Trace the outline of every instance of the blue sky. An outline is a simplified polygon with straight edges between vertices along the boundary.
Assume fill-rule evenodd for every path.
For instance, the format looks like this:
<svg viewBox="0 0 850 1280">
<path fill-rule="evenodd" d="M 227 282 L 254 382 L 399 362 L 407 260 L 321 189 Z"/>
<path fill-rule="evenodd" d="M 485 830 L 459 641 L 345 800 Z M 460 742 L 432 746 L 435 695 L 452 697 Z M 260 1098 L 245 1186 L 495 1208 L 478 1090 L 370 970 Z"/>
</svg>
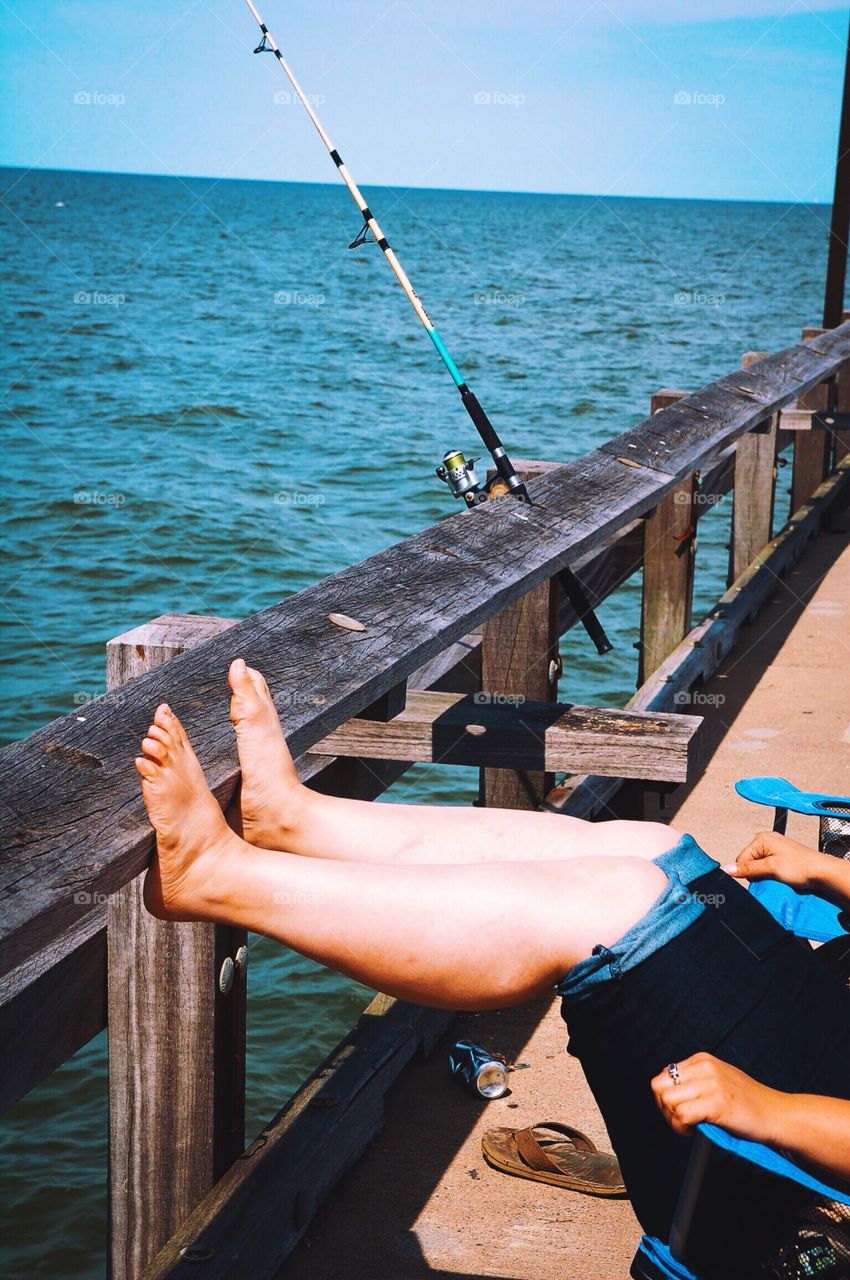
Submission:
<svg viewBox="0 0 850 1280">
<path fill-rule="evenodd" d="M 848 11 L 812 1 L 787 5 L 771 0 L 427 0 L 261 0 L 258 5 L 356 178 L 366 184 L 802 201 L 830 201 Z M 150 0 L 134 5 L 85 0 L 2 0 L 0 11 L 2 163 L 7 165 L 334 182 L 329 160 L 271 56 L 252 57 L 257 28 L 243 0 Z"/>
</svg>

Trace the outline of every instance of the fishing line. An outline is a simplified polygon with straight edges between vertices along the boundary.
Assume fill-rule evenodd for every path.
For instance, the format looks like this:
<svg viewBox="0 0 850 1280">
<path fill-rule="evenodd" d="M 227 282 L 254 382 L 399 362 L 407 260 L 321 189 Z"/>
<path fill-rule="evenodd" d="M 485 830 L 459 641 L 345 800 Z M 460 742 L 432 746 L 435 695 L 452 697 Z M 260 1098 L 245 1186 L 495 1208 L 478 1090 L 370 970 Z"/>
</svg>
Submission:
<svg viewBox="0 0 850 1280">
<path fill-rule="evenodd" d="M 363 218 L 363 226 L 349 246 L 354 249 L 367 242 L 370 235 L 377 243 L 457 388 L 465 408 L 483 443 L 491 455 L 501 487 L 482 490 L 474 470 L 475 459 L 466 459 L 462 451 L 454 450 L 447 452 L 436 474 L 448 484 L 454 496 L 463 498 L 469 508 L 506 491 L 517 500 L 531 504 L 531 498 L 524 483 L 518 475 L 490 419 L 466 381 L 417 294 L 377 220 L 252 0 L 245 1 L 260 29 L 262 37 L 253 53 L 272 52 L 312 122 Z M 610 651 L 612 646 L 591 607 L 582 587 L 570 569 L 565 567 L 557 576 L 578 617 L 600 654 Z"/>
</svg>

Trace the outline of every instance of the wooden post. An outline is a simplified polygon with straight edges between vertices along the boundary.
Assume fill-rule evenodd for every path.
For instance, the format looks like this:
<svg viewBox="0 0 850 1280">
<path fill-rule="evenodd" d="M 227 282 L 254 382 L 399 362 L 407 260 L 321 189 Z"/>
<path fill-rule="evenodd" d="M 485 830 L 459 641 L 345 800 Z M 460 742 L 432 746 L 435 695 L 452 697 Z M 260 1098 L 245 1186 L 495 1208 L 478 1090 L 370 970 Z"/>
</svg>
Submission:
<svg viewBox="0 0 850 1280">
<path fill-rule="evenodd" d="M 557 702 L 557 682 L 560 669 L 558 646 L 559 586 L 554 578 L 535 587 L 516 602 L 485 623 L 483 630 L 481 658 L 482 670 L 481 697 Z M 484 768 L 479 773 L 479 805 L 535 810 L 554 784 L 554 775 L 535 771 Z M 526 481 L 561 464 L 518 460 L 514 464 L 520 477 Z M 499 501 L 516 501 L 508 495 Z"/>
<path fill-rule="evenodd" d="M 728 584 L 734 583 L 771 539 L 775 488 L 778 415 L 771 415 L 767 431 L 756 430 L 740 437 L 737 443 L 735 458 L 732 523 Z M 742 368 L 748 368 L 769 353 L 747 351 L 742 358 Z"/>
<path fill-rule="evenodd" d="M 837 376 L 836 395 L 836 402 L 835 407 L 837 412 L 850 412 L 850 360 L 842 365 Z M 850 430 L 837 430 L 835 434 L 835 447 L 834 462 L 836 466 L 850 451 Z"/>
<path fill-rule="evenodd" d="M 177 924 L 155 920 L 143 907 L 143 875 L 109 898 L 107 913 L 109 1080 L 109 1274 L 112 1280 L 136 1280 L 157 1252 L 244 1149 L 244 1055 L 245 1049 L 246 933 L 242 930 L 202 923 Z M 230 620 L 167 614 L 110 641 L 107 646 L 107 687 L 111 690 L 230 627 Z"/>
<path fill-rule="evenodd" d="M 690 628 L 693 588 L 696 513 L 695 509 L 696 479 L 694 474 L 663 498 L 645 520 L 644 531 L 643 580 L 638 676 L 638 688 L 680 643 Z M 663 390 L 652 395 L 650 410 L 652 414 L 670 406 L 689 394 L 682 391 Z"/>
<path fill-rule="evenodd" d="M 825 478 L 828 466 L 830 438 L 827 430 L 814 429 L 795 432 L 791 502 L 791 514 L 798 510 Z M 822 383 L 798 398 L 797 408 L 818 411 L 828 411 L 831 407 L 830 398 L 834 393 L 829 383 Z M 808 341 L 826 332 L 823 328 L 807 327 L 802 330 L 802 341 Z"/>
</svg>

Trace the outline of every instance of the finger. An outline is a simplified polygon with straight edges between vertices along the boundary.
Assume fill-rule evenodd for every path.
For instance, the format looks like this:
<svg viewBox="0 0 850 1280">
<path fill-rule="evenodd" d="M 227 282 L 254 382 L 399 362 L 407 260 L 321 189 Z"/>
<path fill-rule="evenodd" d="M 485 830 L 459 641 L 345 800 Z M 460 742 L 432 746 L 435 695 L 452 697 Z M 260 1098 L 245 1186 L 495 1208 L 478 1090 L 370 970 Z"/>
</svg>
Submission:
<svg viewBox="0 0 850 1280">
<path fill-rule="evenodd" d="M 764 833 L 760 832 L 741 849 L 734 860 L 722 867 L 729 875 L 740 874 L 742 865 L 747 864 L 770 855 L 770 850 L 764 839 Z"/>
<path fill-rule="evenodd" d="M 706 1097 L 702 1096 L 687 1101 L 677 1108 L 675 1115 L 676 1123 L 684 1129 L 691 1130 L 701 1123 L 712 1121 L 716 1113 L 714 1107 Z"/>
<path fill-rule="evenodd" d="M 745 878 L 751 880 L 775 879 L 780 878 L 776 855 L 770 854 L 764 854 L 745 861 L 739 861 L 734 870 L 729 872 L 734 878 Z"/>
</svg>

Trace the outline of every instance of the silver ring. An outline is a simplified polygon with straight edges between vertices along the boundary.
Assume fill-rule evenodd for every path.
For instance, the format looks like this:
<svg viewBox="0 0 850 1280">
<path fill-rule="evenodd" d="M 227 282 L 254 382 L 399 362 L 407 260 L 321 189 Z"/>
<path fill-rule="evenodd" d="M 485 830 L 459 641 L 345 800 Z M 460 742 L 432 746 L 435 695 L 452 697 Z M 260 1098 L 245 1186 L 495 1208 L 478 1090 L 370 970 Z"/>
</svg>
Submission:
<svg viewBox="0 0 850 1280">
<path fill-rule="evenodd" d="M 678 1085 L 681 1079 L 678 1064 L 674 1062 L 667 1065 L 667 1070 L 674 1085 Z"/>
</svg>

